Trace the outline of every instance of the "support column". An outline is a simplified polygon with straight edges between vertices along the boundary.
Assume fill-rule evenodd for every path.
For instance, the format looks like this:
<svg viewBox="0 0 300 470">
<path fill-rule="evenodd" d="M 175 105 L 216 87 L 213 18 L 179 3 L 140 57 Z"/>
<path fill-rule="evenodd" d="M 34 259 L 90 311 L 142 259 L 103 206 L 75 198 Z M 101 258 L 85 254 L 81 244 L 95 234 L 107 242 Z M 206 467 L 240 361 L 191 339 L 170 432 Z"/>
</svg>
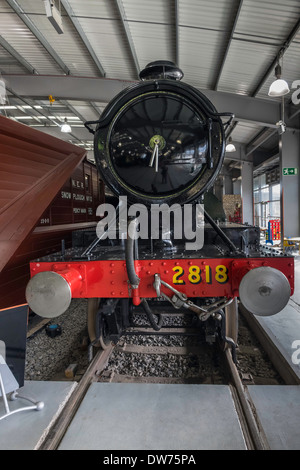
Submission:
<svg viewBox="0 0 300 470">
<path fill-rule="evenodd" d="M 236 195 L 241 195 L 241 181 L 240 179 L 236 179 L 233 183 L 233 194 Z"/>
<path fill-rule="evenodd" d="M 242 161 L 241 176 L 242 176 L 241 183 L 241 193 L 242 199 L 243 217 L 242 219 L 243 223 L 247 223 L 253 226 L 253 166 L 252 162 Z"/>
<path fill-rule="evenodd" d="M 280 136 L 279 143 L 280 166 L 281 200 L 281 236 L 282 242 L 284 237 L 300 237 L 300 212 L 299 197 L 300 193 L 299 189 L 300 179 L 300 137 L 298 132 L 290 132 L 288 131 Z M 283 171 L 284 168 L 297 168 L 297 174 L 284 176 Z"/>
<path fill-rule="evenodd" d="M 224 180 L 224 194 L 233 194 L 233 186 L 232 177 L 229 175 L 225 175 Z"/>
</svg>

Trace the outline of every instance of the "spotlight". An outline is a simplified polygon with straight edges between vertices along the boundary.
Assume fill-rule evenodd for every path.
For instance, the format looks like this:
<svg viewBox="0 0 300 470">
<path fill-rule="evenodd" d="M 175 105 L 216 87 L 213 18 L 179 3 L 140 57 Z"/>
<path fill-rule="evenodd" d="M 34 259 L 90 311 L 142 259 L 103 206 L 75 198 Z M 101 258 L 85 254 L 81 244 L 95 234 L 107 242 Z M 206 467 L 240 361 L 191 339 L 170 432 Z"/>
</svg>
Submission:
<svg viewBox="0 0 300 470">
<path fill-rule="evenodd" d="M 229 136 L 228 143 L 226 146 L 225 151 L 228 152 L 235 152 L 236 150 L 236 149 L 233 143 L 232 142 L 232 138 L 230 137 Z"/>
<path fill-rule="evenodd" d="M 276 123 L 276 124 L 279 136 L 280 135 L 282 135 L 286 130 L 286 124 L 281 120 Z"/>
<path fill-rule="evenodd" d="M 68 133 L 70 133 L 72 129 L 71 130 L 71 126 L 67 123 L 67 118 L 64 119 L 64 123 L 61 127 L 61 132 Z"/>
<path fill-rule="evenodd" d="M 271 84 L 269 90 L 268 95 L 278 97 L 283 96 L 290 92 L 289 86 L 285 80 L 281 79 L 281 67 L 278 62 L 278 64 L 275 68 L 275 75 L 277 79 Z"/>
<path fill-rule="evenodd" d="M 61 13 L 57 8 L 55 5 L 53 0 L 44 0 L 44 3 L 46 12 L 46 16 L 57 32 L 59 34 L 63 34 L 62 20 Z"/>
</svg>

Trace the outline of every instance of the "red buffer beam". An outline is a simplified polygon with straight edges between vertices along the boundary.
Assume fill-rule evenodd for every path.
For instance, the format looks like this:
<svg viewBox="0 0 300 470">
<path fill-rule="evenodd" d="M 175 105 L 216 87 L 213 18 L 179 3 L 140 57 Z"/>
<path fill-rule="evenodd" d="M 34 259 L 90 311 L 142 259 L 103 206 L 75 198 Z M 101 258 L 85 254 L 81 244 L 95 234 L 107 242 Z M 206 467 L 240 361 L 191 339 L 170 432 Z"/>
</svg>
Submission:
<svg viewBox="0 0 300 470">
<path fill-rule="evenodd" d="M 276 258 L 248 258 L 238 259 L 230 258 L 163 260 L 142 260 L 136 261 L 135 269 L 140 281 L 138 289 L 132 289 L 129 283 L 125 260 L 115 260 L 68 262 L 34 262 L 30 265 L 32 278 L 27 287 L 26 295 L 29 306 L 37 313 L 43 316 L 53 310 L 53 317 L 67 309 L 72 298 L 132 298 L 134 304 L 138 305 L 141 298 L 154 298 L 158 296 L 154 286 L 155 274 L 159 275 L 160 279 L 187 296 L 187 298 L 204 297 L 210 298 L 219 297 L 231 298 L 240 296 L 240 286 L 242 281 L 254 269 L 260 283 L 257 287 L 258 295 L 262 295 L 262 300 L 266 300 L 271 293 L 274 274 L 276 283 L 276 273 L 280 275 L 279 281 L 283 286 L 289 297 L 294 291 L 294 265 L 293 258 L 283 257 Z M 171 296 L 173 291 L 162 284 L 161 289 L 166 295 Z M 49 305 L 45 304 L 45 298 L 49 299 Z M 55 304 L 54 293 L 59 302 Z M 251 281 L 250 285 L 255 287 L 255 282 Z"/>
</svg>

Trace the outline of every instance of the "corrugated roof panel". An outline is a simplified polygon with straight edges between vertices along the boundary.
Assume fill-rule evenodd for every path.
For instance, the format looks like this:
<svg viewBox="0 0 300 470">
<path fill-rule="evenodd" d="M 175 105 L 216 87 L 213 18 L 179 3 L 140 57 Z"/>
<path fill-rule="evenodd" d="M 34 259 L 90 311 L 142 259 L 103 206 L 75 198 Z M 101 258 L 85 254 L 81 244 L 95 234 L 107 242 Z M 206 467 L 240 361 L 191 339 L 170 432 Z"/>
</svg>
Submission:
<svg viewBox="0 0 300 470">
<path fill-rule="evenodd" d="M 172 17 L 174 13 L 174 0 L 151 0 L 151 3 L 147 0 L 122 0 L 127 20 L 131 22 L 132 21 L 140 21 L 144 23 L 150 22 L 164 24 L 174 24 L 174 16 Z"/>
<path fill-rule="evenodd" d="M 280 62 L 282 66 L 282 78 L 286 80 L 288 84 L 291 91 L 285 98 L 286 99 L 290 97 L 295 89 L 292 88 L 293 82 L 296 80 L 300 80 L 300 42 L 293 41 L 285 53 L 283 59 L 283 63 L 281 59 Z M 270 74 L 268 78 L 259 91 L 256 97 L 263 97 L 273 99 L 268 97 L 268 91 L 271 84 L 275 79 L 275 68 Z M 281 98 L 277 98 L 277 100 L 281 100 Z"/>
<path fill-rule="evenodd" d="M 232 133 L 232 137 L 233 141 L 243 143 L 248 143 L 252 138 L 256 136 L 261 129 L 261 126 L 254 124 L 255 123 L 241 122 L 239 121 Z"/>
<path fill-rule="evenodd" d="M 126 36 L 121 24 L 121 20 L 110 20 L 95 18 L 80 18 L 80 23 L 95 53 L 99 59 L 106 73 L 106 78 L 128 79 L 130 80 L 135 78 L 135 73 L 129 47 Z"/>
<path fill-rule="evenodd" d="M 244 0 L 239 18 L 236 27 L 236 32 L 248 35 L 257 36 L 257 38 L 275 38 L 279 41 L 283 42 L 287 37 L 300 15 L 300 4 L 299 0 Z"/>
<path fill-rule="evenodd" d="M 78 19 L 90 17 L 90 18 L 107 19 L 118 19 L 118 15 L 116 7 L 115 2 L 110 0 L 83 0 L 68 0 L 69 3 L 74 13 Z M 37 0 L 30 0 L 35 2 Z"/>
<path fill-rule="evenodd" d="M 58 34 L 46 16 L 45 8 L 43 2 L 30 1 L 26 0 L 18 0 L 19 4 L 24 10 L 32 22 L 41 32 L 58 55 L 68 68 L 73 75 L 94 76 L 99 76 L 100 73 L 91 57 L 90 56 L 83 42 L 72 24 L 65 11 L 61 9 L 62 16 L 63 34 Z"/>
<path fill-rule="evenodd" d="M 83 122 L 91 120 L 95 120 L 99 118 L 100 113 L 97 113 L 95 109 L 91 106 L 89 102 L 81 101 L 75 101 L 69 100 L 68 103 L 86 120 Z"/>
<path fill-rule="evenodd" d="M 162 0 L 152 0 L 150 3 L 146 0 L 123 0 L 124 11 L 125 15 L 124 19 L 127 23 L 130 33 L 133 45 L 138 61 L 140 69 L 143 69 L 149 62 L 157 60 L 166 60 L 175 61 L 175 11 L 174 2 L 170 0 L 160 1 Z"/>
<path fill-rule="evenodd" d="M 191 84 L 197 87 L 206 88 L 211 88 L 215 86 L 216 81 L 228 43 L 238 9 L 238 3 L 234 0 L 220 0 L 217 4 L 209 0 L 204 0 L 200 2 L 197 0 L 188 0 L 186 1 L 179 1 L 179 12 L 178 16 L 179 30 L 179 53 L 180 61 L 179 65 L 184 69 L 185 75 L 185 79 Z"/>
<path fill-rule="evenodd" d="M 279 0 L 272 1 L 268 0 L 263 1 L 259 0 L 244 0 L 242 6 L 236 26 L 234 35 L 219 84 L 218 90 L 240 93 L 249 94 L 253 91 L 276 56 L 280 48 L 284 43 L 299 17 L 300 13 L 300 2 L 297 0 L 287 0 L 287 2 L 283 2 Z"/>
<path fill-rule="evenodd" d="M 0 3 L 0 14 L 7 13 L 11 12 L 11 10 L 8 4 L 3 0 L 1 0 Z"/>
<path fill-rule="evenodd" d="M 20 64 L 15 58 L 0 45 L 0 72 L 8 74 L 18 74 L 27 73 L 27 69 Z"/>
<path fill-rule="evenodd" d="M 174 28 L 168 25 L 154 24 L 148 24 L 136 22 L 131 22 L 129 26 L 133 42 L 138 59 L 140 68 L 143 69 L 149 62 L 157 60 L 167 60 L 174 61 L 175 51 L 173 38 Z"/>
<path fill-rule="evenodd" d="M 37 72 L 41 74 L 61 73 L 61 70 L 37 39 L 29 30 L 20 18 L 11 9 L 11 13 L 1 14 L 0 17 L 0 29 L 2 37 L 23 57 L 24 57 Z"/>
<path fill-rule="evenodd" d="M 130 80 L 136 78 L 136 74 L 129 46 L 117 7 L 116 2 L 108 1 L 100 1 L 89 0 L 82 2 L 82 0 L 69 0 L 69 3 L 81 25 L 94 51 L 102 65 L 108 78 L 126 79 Z"/>
<path fill-rule="evenodd" d="M 219 83 L 218 90 L 228 92 L 242 94 L 250 94 L 254 89 L 263 76 L 267 68 L 272 61 L 277 52 L 278 47 L 265 44 L 250 43 L 233 40 L 229 51 Z"/>
<path fill-rule="evenodd" d="M 210 0 L 181 0 L 179 3 L 179 25 L 185 25 L 190 27 L 194 27 L 206 29 L 219 30 L 228 31 L 234 19 L 234 10 L 236 6 L 236 0 L 218 0 L 217 2 Z"/>
<path fill-rule="evenodd" d="M 184 81 L 200 88 L 211 88 L 218 70 L 220 55 L 224 54 L 226 46 L 223 40 L 223 36 L 221 32 L 199 30 L 182 27 L 180 27 L 179 32 L 180 43 L 179 52 L 179 64 L 184 73 Z"/>
<path fill-rule="evenodd" d="M 46 15 L 46 9 L 45 11 L 44 1 L 40 2 L 38 2 L 35 0 L 18 0 L 14 3 L 17 3 L 23 10 L 25 14 L 31 13 L 35 13 L 37 15 Z M 57 5 L 58 7 L 58 2 Z"/>
<path fill-rule="evenodd" d="M 237 23 L 233 40 L 220 82 L 219 90 L 232 92 L 251 93 L 255 88 L 287 39 L 299 19 L 300 13 L 300 4 L 299 0 L 288 0 L 284 2 L 280 0 L 267 0 L 263 1 L 259 0 L 244 0 L 242 8 Z M 259 91 L 256 96 L 271 100 L 267 95 L 270 83 L 275 79 L 273 71 L 270 75 Z M 289 52 L 295 46 L 290 46 L 285 54 L 284 63 L 284 69 L 286 74 Z M 300 64 L 299 56 L 294 60 L 295 66 L 291 66 L 291 75 L 293 75 L 299 67 L 296 63 Z M 237 76 L 240 83 L 235 85 L 236 78 Z M 236 42 L 237 40 L 241 42 L 238 48 Z M 294 61 L 290 55 L 291 61 Z M 231 72 L 235 72 L 234 76 Z"/>
</svg>

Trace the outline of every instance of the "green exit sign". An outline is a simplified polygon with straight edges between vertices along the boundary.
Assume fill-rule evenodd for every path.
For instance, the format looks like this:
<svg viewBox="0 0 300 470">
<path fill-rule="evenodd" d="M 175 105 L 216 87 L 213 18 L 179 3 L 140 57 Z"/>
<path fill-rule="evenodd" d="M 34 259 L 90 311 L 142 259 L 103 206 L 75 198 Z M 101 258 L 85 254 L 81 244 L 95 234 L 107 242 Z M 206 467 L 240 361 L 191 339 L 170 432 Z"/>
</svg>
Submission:
<svg viewBox="0 0 300 470">
<path fill-rule="evenodd" d="M 283 168 L 283 175 L 297 175 L 298 173 L 298 169 L 296 168 Z"/>
</svg>

